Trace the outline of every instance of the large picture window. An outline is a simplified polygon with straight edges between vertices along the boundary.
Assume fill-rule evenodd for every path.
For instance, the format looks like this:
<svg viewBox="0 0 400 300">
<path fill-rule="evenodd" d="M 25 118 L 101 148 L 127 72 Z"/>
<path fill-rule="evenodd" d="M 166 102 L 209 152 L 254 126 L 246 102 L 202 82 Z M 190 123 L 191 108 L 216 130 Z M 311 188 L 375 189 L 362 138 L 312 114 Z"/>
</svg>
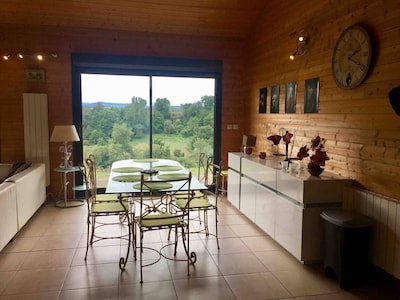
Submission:
<svg viewBox="0 0 400 300">
<path fill-rule="evenodd" d="M 74 121 L 82 138 L 80 143 L 75 146 L 75 163 L 79 163 L 89 154 L 95 154 L 100 170 L 104 170 L 105 178 L 112 161 L 120 159 L 157 157 L 178 160 L 189 169 L 196 170 L 197 158 L 200 152 L 212 155 L 219 161 L 220 137 L 220 66 L 219 62 L 188 60 L 154 59 L 146 58 L 82 55 L 73 55 L 73 89 Z M 106 179 L 98 185 L 105 185 Z"/>
</svg>

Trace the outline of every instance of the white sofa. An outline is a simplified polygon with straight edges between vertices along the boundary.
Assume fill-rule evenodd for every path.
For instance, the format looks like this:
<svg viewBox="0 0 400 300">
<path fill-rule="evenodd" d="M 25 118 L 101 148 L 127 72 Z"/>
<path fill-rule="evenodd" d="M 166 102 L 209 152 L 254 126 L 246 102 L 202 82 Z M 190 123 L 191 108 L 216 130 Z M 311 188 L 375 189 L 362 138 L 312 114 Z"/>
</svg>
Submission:
<svg viewBox="0 0 400 300">
<path fill-rule="evenodd" d="M 13 164 L 0 164 L 0 182 L 3 181 L 0 185 L 0 252 L 15 235 L 19 231 L 46 200 L 46 187 L 45 164 L 41 163 L 35 163 L 26 169 L 4 180 Z"/>
</svg>

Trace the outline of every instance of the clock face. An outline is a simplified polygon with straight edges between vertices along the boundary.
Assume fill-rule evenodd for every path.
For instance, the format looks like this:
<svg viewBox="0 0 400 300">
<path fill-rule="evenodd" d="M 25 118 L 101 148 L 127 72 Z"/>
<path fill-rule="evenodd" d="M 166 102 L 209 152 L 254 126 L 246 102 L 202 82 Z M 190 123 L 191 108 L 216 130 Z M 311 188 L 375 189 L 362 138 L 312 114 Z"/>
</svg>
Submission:
<svg viewBox="0 0 400 300">
<path fill-rule="evenodd" d="M 332 68 L 333 76 L 338 87 L 345 89 L 353 89 L 362 83 L 366 76 L 370 67 L 372 54 L 370 37 L 365 29 L 360 26 L 356 25 L 345 30 L 338 39 L 333 52 L 332 63 Z"/>
</svg>

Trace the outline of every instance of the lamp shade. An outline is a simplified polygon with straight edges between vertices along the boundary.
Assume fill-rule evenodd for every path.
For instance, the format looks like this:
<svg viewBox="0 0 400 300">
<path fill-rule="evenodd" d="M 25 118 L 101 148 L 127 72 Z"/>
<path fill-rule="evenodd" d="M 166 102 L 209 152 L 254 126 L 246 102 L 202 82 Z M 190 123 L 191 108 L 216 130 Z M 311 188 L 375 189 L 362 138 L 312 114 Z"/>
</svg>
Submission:
<svg viewBox="0 0 400 300">
<path fill-rule="evenodd" d="M 53 130 L 50 140 L 52 142 L 65 142 L 80 141 L 78 134 L 74 125 L 56 125 Z"/>
</svg>

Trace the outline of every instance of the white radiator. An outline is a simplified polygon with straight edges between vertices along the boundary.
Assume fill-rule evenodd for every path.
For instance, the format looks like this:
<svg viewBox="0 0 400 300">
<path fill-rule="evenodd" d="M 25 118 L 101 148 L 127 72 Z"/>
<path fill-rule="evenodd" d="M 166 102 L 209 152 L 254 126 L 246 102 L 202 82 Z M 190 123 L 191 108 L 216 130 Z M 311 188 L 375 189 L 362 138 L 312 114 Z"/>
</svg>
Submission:
<svg viewBox="0 0 400 300">
<path fill-rule="evenodd" d="M 29 93 L 24 93 L 23 96 L 24 124 L 25 157 L 26 162 L 39 163 L 45 163 L 46 167 L 46 185 L 50 185 L 50 172 L 49 149 L 48 113 L 47 94 Z"/>
<path fill-rule="evenodd" d="M 370 252 L 370 259 L 372 263 L 396 277 L 400 280 L 400 200 L 394 199 L 368 191 L 354 188 L 349 188 L 346 193 L 345 198 L 343 203 L 344 209 L 356 211 L 369 217 L 373 220 L 373 224 L 372 242 Z"/>
</svg>

